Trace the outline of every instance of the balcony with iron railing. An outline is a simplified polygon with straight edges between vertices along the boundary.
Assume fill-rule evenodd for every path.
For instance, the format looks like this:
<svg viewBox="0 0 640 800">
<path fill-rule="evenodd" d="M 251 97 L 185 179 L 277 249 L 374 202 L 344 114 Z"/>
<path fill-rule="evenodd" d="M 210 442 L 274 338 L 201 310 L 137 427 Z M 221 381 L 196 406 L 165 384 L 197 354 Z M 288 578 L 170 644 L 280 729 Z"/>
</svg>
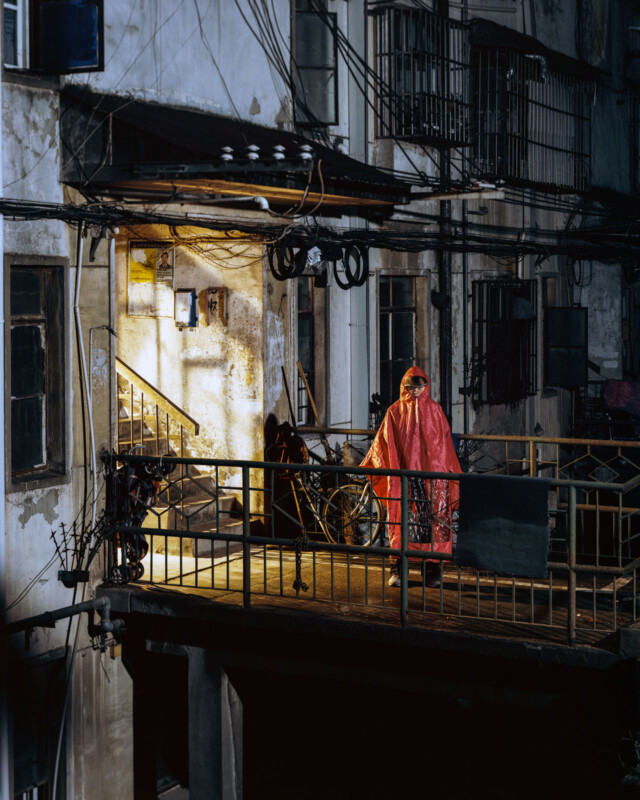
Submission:
<svg viewBox="0 0 640 800">
<path fill-rule="evenodd" d="M 635 652 L 640 556 L 640 443 L 586 440 L 468 435 L 460 438 L 461 461 L 468 472 L 462 475 L 381 471 L 399 477 L 401 547 L 389 549 L 385 499 L 373 496 L 368 479 L 372 471 L 352 466 L 116 455 L 104 456 L 109 490 L 103 535 L 105 588 L 125 584 L 208 598 L 213 603 L 240 609 L 269 608 L 358 623 L 445 631 L 461 635 L 601 651 Z M 494 494 L 489 516 L 499 529 L 504 518 L 503 503 L 512 490 L 532 491 L 544 477 L 550 536 L 544 573 L 514 574 L 461 563 L 456 545 L 458 532 L 453 524 L 453 555 L 408 549 L 409 478 L 422 477 L 431 488 L 436 480 L 458 481 Z M 202 474 L 235 497 L 234 506 L 223 508 L 219 494 L 211 487 L 204 502 L 189 507 L 190 484 L 201 486 Z M 439 586 L 432 588 L 419 567 L 426 558 L 438 562 Z M 162 479 L 161 502 L 153 505 L 150 493 L 139 492 L 146 475 L 150 481 Z M 401 587 L 387 586 L 391 558 L 400 558 Z M 460 521 L 465 518 L 465 495 L 461 492 Z M 510 548 L 508 536 L 503 541 L 505 552 Z"/>
</svg>

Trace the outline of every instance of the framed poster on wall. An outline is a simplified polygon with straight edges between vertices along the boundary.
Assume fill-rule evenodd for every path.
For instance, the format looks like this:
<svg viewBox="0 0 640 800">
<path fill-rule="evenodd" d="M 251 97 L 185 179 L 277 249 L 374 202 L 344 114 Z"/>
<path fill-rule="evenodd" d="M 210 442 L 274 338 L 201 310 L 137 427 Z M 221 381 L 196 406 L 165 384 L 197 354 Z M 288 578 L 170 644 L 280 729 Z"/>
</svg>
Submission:
<svg viewBox="0 0 640 800">
<path fill-rule="evenodd" d="M 127 312 L 129 316 L 173 317 L 174 311 L 173 284 L 174 280 L 174 245 L 173 241 L 153 240 L 130 240 L 128 255 L 128 303 Z"/>
</svg>

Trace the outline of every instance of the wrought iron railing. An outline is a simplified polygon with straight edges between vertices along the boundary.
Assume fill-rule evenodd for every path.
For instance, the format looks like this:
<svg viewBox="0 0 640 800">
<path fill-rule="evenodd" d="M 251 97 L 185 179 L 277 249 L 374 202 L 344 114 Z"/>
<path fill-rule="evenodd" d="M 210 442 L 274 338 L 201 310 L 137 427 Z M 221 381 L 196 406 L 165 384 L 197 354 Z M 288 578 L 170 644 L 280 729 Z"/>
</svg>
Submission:
<svg viewBox="0 0 640 800">
<path fill-rule="evenodd" d="M 124 362 L 116 357 L 116 369 L 118 384 L 118 419 L 116 435 L 116 450 L 135 448 L 144 453 L 151 455 L 169 454 L 183 456 L 185 452 L 185 435 L 199 435 L 199 424 L 183 410 Z"/>
<path fill-rule="evenodd" d="M 262 462 L 152 458 L 109 455 L 106 473 L 117 476 L 117 464 L 150 474 L 170 466 L 184 470 L 179 483 L 167 478 L 176 499 L 172 512 L 181 514 L 182 529 L 169 524 L 172 506 L 148 507 L 144 527 L 132 518 L 130 501 L 123 514 L 123 495 L 111 490 L 107 507 L 105 579 L 108 583 L 135 580 L 177 589 L 201 592 L 222 603 L 304 605 L 317 614 L 348 615 L 370 621 L 440 627 L 503 637 L 518 636 L 583 646 L 595 645 L 615 631 L 637 620 L 637 581 L 640 564 L 637 537 L 639 509 L 622 501 L 640 488 L 640 476 L 621 482 L 553 478 L 550 482 L 551 547 L 546 578 L 520 578 L 455 565 L 453 555 L 408 549 L 408 502 L 410 477 L 420 476 L 428 480 L 454 480 L 459 476 L 399 471 L 380 471 L 400 478 L 401 546 L 394 550 L 385 545 L 387 523 L 372 495 L 359 492 L 371 471 L 355 467 L 275 464 Z M 215 521 L 204 527 L 195 517 L 178 509 L 179 497 L 194 468 L 209 470 L 214 480 L 238 496 L 239 504 L 224 515 L 213 491 L 209 501 Z M 425 558 L 438 562 L 440 586 L 432 589 L 418 568 Z M 587 505 L 595 521 L 589 534 L 596 537 L 588 547 L 579 520 Z M 391 558 L 400 558 L 400 589 L 386 586 Z M 604 518 L 613 522 L 605 538 Z M 166 545 L 170 538 L 180 545 L 172 550 Z M 588 493 L 589 503 L 581 503 L 582 493 Z M 535 463 L 536 467 L 542 462 L 536 450 Z M 131 501 L 135 493 L 124 492 Z"/>
</svg>

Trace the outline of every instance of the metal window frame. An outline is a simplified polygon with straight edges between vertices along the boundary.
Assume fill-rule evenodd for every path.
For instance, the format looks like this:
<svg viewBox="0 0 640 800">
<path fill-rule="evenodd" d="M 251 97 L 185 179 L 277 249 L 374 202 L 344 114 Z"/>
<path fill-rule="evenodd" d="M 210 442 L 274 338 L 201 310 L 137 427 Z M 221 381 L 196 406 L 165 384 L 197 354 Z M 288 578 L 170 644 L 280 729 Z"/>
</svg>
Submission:
<svg viewBox="0 0 640 800">
<path fill-rule="evenodd" d="M 5 16 L 7 9 L 15 11 L 16 15 L 15 47 L 16 49 L 16 63 L 8 63 L 3 60 L 4 67 L 11 69 L 22 69 L 27 67 L 29 51 L 28 49 L 29 35 L 29 16 L 26 12 L 25 0 L 4 0 L 3 5 L 3 45 L 4 43 L 4 30 Z"/>
<path fill-rule="evenodd" d="M 377 104 L 377 137 L 403 140 L 449 147 L 467 146 L 469 142 L 469 108 L 468 85 L 469 60 L 468 31 L 463 23 L 422 8 L 386 7 L 372 12 L 375 17 L 375 55 L 378 79 Z"/>
<path fill-rule="evenodd" d="M 67 260 L 53 257 L 27 257 L 7 254 L 4 259 L 5 305 L 5 407 L 6 474 L 5 489 L 7 493 L 24 491 L 68 482 L 70 478 L 67 428 L 68 424 L 67 416 L 69 369 L 67 349 L 69 323 L 65 300 L 69 266 Z M 44 452 L 46 456 L 44 465 L 14 472 L 11 467 L 12 432 L 11 427 L 11 353 L 10 332 L 13 320 L 29 318 L 28 324 L 33 324 L 34 315 L 11 315 L 10 302 L 10 276 L 13 268 L 40 272 L 46 292 L 42 297 L 42 313 L 48 324 L 49 336 L 45 344 L 45 411 L 47 418 Z M 51 359 L 51 347 L 55 347 L 55 360 Z"/>
<path fill-rule="evenodd" d="M 491 405 L 515 405 L 527 397 L 535 395 L 537 388 L 537 281 L 516 279 L 481 279 L 472 282 L 472 346 L 471 387 L 474 406 Z M 513 317 L 513 298 L 516 292 L 525 295 L 535 314 L 531 320 L 518 320 Z"/>
<path fill-rule="evenodd" d="M 96 7 L 98 15 L 98 61 L 96 65 L 54 70 L 43 68 L 38 62 L 40 50 L 39 13 L 42 0 L 3 0 L 2 12 L 3 16 L 3 37 L 4 35 L 4 15 L 6 7 L 10 7 L 17 12 L 16 49 L 17 53 L 16 64 L 3 63 L 4 68 L 16 73 L 22 71 L 44 75 L 55 75 L 96 72 L 104 71 L 104 0 L 92 0 Z"/>
</svg>

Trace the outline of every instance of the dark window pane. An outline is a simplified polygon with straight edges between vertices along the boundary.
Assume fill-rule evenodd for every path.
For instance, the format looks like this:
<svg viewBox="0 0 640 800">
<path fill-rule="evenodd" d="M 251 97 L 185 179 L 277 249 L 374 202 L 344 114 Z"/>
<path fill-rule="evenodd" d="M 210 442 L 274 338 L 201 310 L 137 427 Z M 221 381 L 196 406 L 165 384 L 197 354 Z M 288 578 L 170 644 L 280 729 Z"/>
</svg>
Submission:
<svg viewBox="0 0 640 800">
<path fill-rule="evenodd" d="M 309 311 L 311 308 L 311 294 L 310 292 L 309 279 L 302 278 L 297 281 L 297 289 L 298 311 Z"/>
<path fill-rule="evenodd" d="M 297 96 L 299 107 L 303 120 L 308 116 L 308 121 L 331 122 L 335 115 L 335 70 L 319 69 L 306 69 L 300 68 L 301 87 Z"/>
<path fill-rule="evenodd" d="M 44 389 L 44 358 L 40 327 L 35 325 L 15 326 L 11 332 L 11 391 L 12 397 L 23 397 L 42 393 Z"/>
<path fill-rule="evenodd" d="M 390 365 L 388 362 L 382 365 L 380 377 L 380 392 L 383 407 L 387 407 L 396 399 L 393 396 L 390 378 Z"/>
<path fill-rule="evenodd" d="M 23 316 L 25 315 L 38 316 L 42 313 L 41 292 L 41 279 L 39 271 L 23 270 L 15 268 L 11 270 L 11 314 Z"/>
<path fill-rule="evenodd" d="M 390 358 L 389 337 L 389 325 L 390 315 L 387 313 L 380 313 L 380 332 L 379 330 L 380 357 L 381 361 L 386 361 Z"/>
<path fill-rule="evenodd" d="M 393 315 L 393 350 L 392 357 L 395 359 L 412 359 L 414 354 L 413 350 L 414 346 L 413 326 L 414 316 L 412 312 L 400 312 Z"/>
<path fill-rule="evenodd" d="M 5 6 L 4 11 L 4 64 L 11 66 L 17 66 L 17 11 L 9 9 Z"/>
<path fill-rule="evenodd" d="M 390 306 L 390 278 L 387 276 L 381 276 L 379 286 L 379 295 L 380 305 L 383 309 Z"/>
<path fill-rule="evenodd" d="M 414 302 L 413 297 L 413 278 L 409 277 L 394 277 L 392 280 L 392 298 L 394 307 L 412 307 Z"/>
<path fill-rule="evenodd" d="M 12 471 L 21 470 L 40 465 L 44 463 L 43 445 L 43 397 L 30 397 L 23 399 L 12 399 L 11 406 L 12 447 Z"/>
<path fill-rule="evenodd" d="M 401 383 L 403 376 L 412 364 L 412 360 L 401 360 L 393 362 L 392 371 L 392 400 L 394 401 L 400 398 Z"/>
<path fill-rule="evenodd" d="M 298 357 L 305 372 L 313 370 L 313 342 L 312 319 L 309 317 L 300 317 L 298 321 Z"/>
<path fill-rule="evenodd" d="M 313 12 L 297 12 L 295 22 L 296 28 L 295 63 L 293 67 L 293 77 L 295 88 L 296 114 L 298 120 L 303 123 L 326 124 L 333 124 L 337 123 L 336 84 L 337 69 L 335 43 L 335 13 L 328 13 L 322 16 Z M 330 24 L 325 24 L 325 18 Z"/>
<path fill-rule="evenodd" d="M 333 67 L 334 57 L 333 31 L 317 13 L 296 12 L 296 62 L 299 67 Z"/>
</svg>

